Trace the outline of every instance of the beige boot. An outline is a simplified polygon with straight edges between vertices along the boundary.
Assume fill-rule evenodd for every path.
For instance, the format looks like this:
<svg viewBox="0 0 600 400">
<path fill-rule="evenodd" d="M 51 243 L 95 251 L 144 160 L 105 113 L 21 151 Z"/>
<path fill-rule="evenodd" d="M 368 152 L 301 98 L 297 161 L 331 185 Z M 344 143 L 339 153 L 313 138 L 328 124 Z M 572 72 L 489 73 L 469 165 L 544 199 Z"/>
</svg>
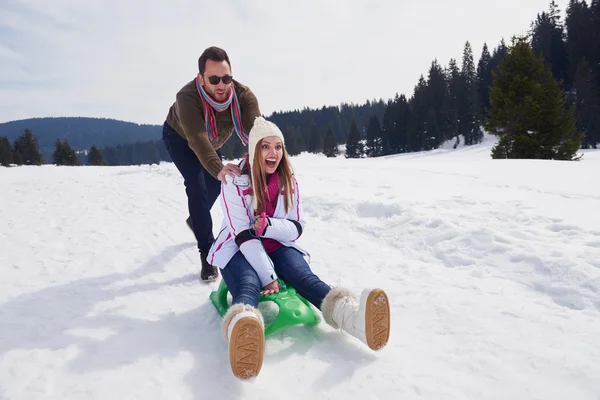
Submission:
<svg viewBox="0 0 600 400">
<path fill-rule="evenodd" d="M 380 350 L 387 344 L 390 332 L 390 308 L 387 294 L 381 289 L 364 289 L 359 300 L 348 290 L 343 288 L 333 288 L 324 299 L 321 307 L 325 321 L 336 329 L 340 328 L 360 340 L 373 350 Z"/>
<path fill-rule="evenodd" d="M 223 335 L 229 344 L 229 355 L 231 368 L 234 375 L 240 379 L 250 379 L 257 376 L 262 367 L 263 361 L 265 343 L 264 326 L 264 321 L 262 315 L 259 310 L 249 305 L 241 304 L 236 304 L 231 306 L 225 315 L 222 322 Z"/>
</svg>

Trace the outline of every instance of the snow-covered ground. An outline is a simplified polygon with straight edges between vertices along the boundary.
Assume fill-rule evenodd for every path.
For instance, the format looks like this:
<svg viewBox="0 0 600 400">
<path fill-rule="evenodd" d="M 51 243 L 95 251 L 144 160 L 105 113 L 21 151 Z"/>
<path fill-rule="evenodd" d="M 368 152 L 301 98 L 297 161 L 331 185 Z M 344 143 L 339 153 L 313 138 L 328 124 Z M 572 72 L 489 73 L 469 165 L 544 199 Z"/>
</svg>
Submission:
<svg viewBox="0 0 600 400">
<path fill-rule="evenodd" d="M 391 339 L 385 350 L 375 353 L 353 338 L 322 323 L 313 327 L 296 326 L 267 338 L 265 363 L 258 379 L 241 383 L 231 374 L 219 316 L 207 297 L 219 282 L 208 285 L 198 281 L 199 259 L 191 233 L 185 225 L 186 201 L 180 176 L 172 164 L 135 167 L 34 167 L 0 168 L 0 399 L 391 399 L 558 399 L 600 400 L 600 151 L 587 151 L 581 162 L 490 159 L 491 139 L 480 145 L 373 159 L 351 160 L 304 154 L 293 159 L 303 194 L 308 224 L 301 243 L 311 252 L 312 267 L 324 281 L 359 291 L 366 286 L 380 286 L 388 292 L 392 306 Z M 222 215 L 218 206 L 213 209 L 217 229 Z"/>
</svg>

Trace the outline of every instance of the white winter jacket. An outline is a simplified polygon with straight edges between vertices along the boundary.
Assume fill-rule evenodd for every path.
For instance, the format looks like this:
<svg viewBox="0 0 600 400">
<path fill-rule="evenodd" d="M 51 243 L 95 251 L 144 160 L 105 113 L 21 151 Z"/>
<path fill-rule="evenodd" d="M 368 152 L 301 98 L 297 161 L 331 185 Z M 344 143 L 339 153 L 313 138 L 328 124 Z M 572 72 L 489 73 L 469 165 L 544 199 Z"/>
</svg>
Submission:
<svg viewBox="0 0 600 400">
<path fill-rule="evenodd" d="M 253 237 L 252 222 L 254 218 L 253 207 L 253 197 L 250 193 L 251 179 L 247 173 L 233 178 L 226 176 L 226 183 L 222 183 L 220 201 L 224 216 L 220 231 L 206 258 L 209 263 L 222 269 L 226 267 L 228 263 L 237 251 L 241 251 L 244 256 L 257 273 L 263 287 L 277 279 L 273 264 L 262 244 L 260 239 Z M 301 235 L 305 226 L 298 183 L 294 177 L 293 201 L 289 211 L 285 212 L 283 192 L 280 192 L 273 217 L 268 217 L 269 222 L 266 229 L 261 237 L 275 239 L 285 246 L 296 248 L 304 254 L 309 255 L 295 242 Z M 243 169 L 243 160 L 239 168 Z"/>
</svg>

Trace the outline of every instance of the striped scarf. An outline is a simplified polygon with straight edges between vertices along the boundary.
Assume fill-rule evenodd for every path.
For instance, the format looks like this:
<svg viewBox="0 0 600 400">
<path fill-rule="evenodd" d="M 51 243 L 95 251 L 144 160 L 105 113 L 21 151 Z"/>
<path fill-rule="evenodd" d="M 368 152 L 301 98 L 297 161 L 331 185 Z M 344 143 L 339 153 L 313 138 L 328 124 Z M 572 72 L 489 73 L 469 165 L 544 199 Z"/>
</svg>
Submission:
<svg viewBox="0 0 600 400">
<path fill-rule="evenodd" d="M 241 111 L 233 83 L 229 97 L 225 102 L 221 103 L 217 102 L 208 95 L 200 83 L 198 76 L 196 79 L 196 85 L 203 104 L 204 112 L 204 116 L 206 127 L 210 140 L 214 141 L 218 139 L 218 135 L 216 123 L 215 111 L 220 112 L 225 111 L 231 104 L 231 113 L 235 131 L 244 145 L 248 144 L 248 135 L 244 132 L 241 117 Z"/>
</svg>

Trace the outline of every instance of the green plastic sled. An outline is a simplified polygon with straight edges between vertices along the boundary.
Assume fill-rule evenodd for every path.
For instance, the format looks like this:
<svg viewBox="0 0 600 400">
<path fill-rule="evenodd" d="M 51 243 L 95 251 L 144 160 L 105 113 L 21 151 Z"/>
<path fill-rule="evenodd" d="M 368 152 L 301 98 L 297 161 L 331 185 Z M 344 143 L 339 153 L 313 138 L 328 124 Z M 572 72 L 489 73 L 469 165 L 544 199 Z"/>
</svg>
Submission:
<svg viewBox="0 0 600 400">
<path fill-rule="evenodd" d="M 261 295 L 259 302 L 272 301 L 278 306 L 279 311 L 275 320 L 269 326 L 265 327 L 265 336 L 267 336 L 292 326 L 302 324 L 314 325 L 319 322 L 318 318 L 309 302 L 298 294 L 295 288 L 285 284 L 280 280 L 281 292 L 265 295 Z M 222 318 L 226 313 L 230 306 L 228 302 L 228 289 L 224 280 L 222 278 L 219 287 L 216 291 L 212 291 L 209 297 Z"/>
</svg>

